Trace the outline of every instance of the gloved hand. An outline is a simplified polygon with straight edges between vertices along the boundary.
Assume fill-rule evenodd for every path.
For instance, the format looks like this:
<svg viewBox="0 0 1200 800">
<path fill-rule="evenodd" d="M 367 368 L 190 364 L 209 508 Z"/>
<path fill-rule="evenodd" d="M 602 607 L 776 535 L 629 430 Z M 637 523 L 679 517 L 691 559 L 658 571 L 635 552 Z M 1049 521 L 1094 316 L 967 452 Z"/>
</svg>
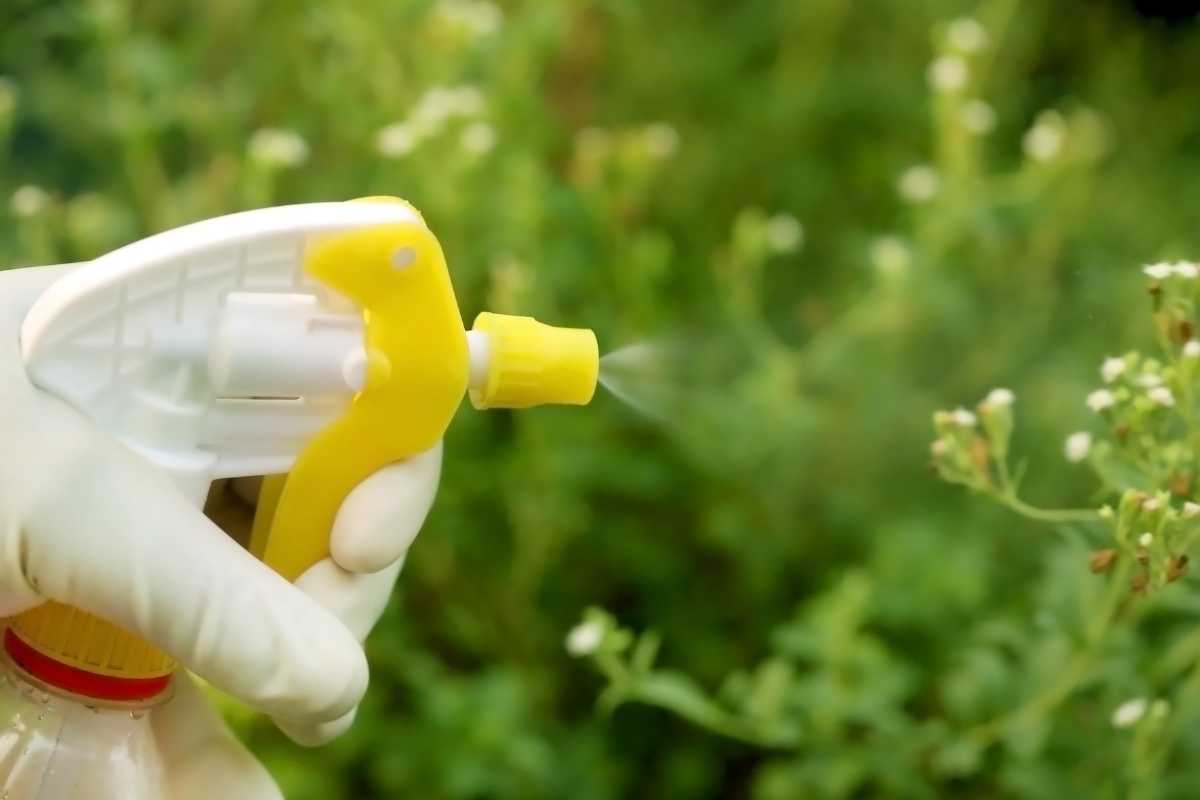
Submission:
<svg viewBox="0 0 1200 800">
<path fill-rule="evenodd" d="M 292 586 L 250 555 L 184 498 L 166 475 L 98 429 L 76 411 L 30 384 L 19 353 L 19 328 L 28 308 L 45 288 L 71 268 L 67 265 L 0 272 L 0 436 L 5 456 L 0 462 L 0 616 L 12 616 L 50 599 L 77 606 L 131 630 L 180 659 L 191 670 L 220 689 L 271 715 L 286 733 L 302 744 L 322 743 L 347 729 L 368 682 L 367 664 L 360 643 L 381 614 L 406 552 L 432 504 L 440 470 L 441 448 L 383 469 L 363 482 L 344 502 L 332 532 L 332 557 L 312 567 Z M 281 797 L 267 771 L 237 742 L 187 674 L 177 675 L 175 699 L 152 713 L 153 724 L 176 800 L 219 797 L 259 800 Z"/>
</svg>

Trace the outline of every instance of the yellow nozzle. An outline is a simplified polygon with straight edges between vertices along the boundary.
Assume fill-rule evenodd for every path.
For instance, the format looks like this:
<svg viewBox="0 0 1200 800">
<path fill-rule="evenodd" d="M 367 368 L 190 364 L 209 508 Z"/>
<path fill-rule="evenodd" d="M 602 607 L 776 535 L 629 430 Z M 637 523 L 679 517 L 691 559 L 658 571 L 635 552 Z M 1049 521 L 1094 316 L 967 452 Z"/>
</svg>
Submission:
<svg viewBox="0 0 1200 800">
<path fill-rule="evenodd" d="M 485 353 L 472 354 L 473 371 L 469 396 L 475 408 L 523 408 L 544 404 L 586 405 L 595 392 L 599 369 L 599 354 L 597 340 L 592 330 L 552 327 L 530 317 L 514 316 L 484 312 L 475 319 L 472 333 L 486 335 Z"/>
</svg>

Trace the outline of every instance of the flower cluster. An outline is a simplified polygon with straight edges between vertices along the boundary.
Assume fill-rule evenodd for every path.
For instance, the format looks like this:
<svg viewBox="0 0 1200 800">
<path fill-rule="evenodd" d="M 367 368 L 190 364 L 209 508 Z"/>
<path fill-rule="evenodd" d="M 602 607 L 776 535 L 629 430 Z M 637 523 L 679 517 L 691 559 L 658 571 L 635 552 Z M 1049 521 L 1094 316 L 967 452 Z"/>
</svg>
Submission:
<svg viewBox="0 0 1200 800">
<path fill-rule="evenodd" d="M 1200 274 L 1200 266 L 1193 262 L 1187 261 L 1178 261 L 1174 262 L 1158 262 L 1143 267 L 1143 274 L 1155 280 L 1166 280 L 1172 277 L 1177 277 L 1185 279 L 1196 279 Z"/>
<path fill-rule="evenodd" d="M 309 148 L 305 139 L 296 131 L 280 128 L 262 128 L 252 134 L 248 144 L 248 155 L 252 161 L 267 167 L 294 167 L 303 164 L 308 158 Z"/>
<path fill-rule="evenodd" d="M 1093 163 L 1110 149 L 1110 138 L 1108 124 L 1105 118 L 1095 110 L 1085 107 L 1077 106 L 1066 110 L 1046 109 L 1038 113 L 1022 138 L 1022 147 L 1029 166 L 1037 170 L 1054 169 L 1070 165 L 1076 166 Z"/>
<path fill-rule="evenodd" d="M 1011 389 L 995 388 L 977 405 L 974 412 L 963 407 L 935 412 L 933 420 L 937 436 L 930 449 L 934 468 L 948 481 L 984 491 L 1002 490 L 1009 482 L 1006 460 L 1013 427 L 1013 408 L 1016 398 Z"/>
<path fill-rule="evenodd" d="M 1105 574 L 1121 564 L 1132 591 L 1138 594 L 1176 582 L 1188 572 L 1189 551 L 1200 533 L 1200 489 L 1196 480 L 1200 427 L 1196 406 L 1196 385 L 1200 378 L 1200 340 L 1195 337 L 1193 314 L 1200 296 L 1200 267 L 1189 261 L 1160 262 L 1145 267 L 1162 354 L 1158 359 L 1135 352 L 1105 358 L 1098 369 L 1102 385 L 1089 392 L 1083 402 L 1104 428 L 1099 432 L 1080 429 L 1065 438 L 1062 455 L 1071 463 L 1088 463 L 1114 504 L 1094 509 L 1048 510 L 1032 507 L 1018 497 L 1019 477 L 1014 478 L 1007 462 L 1013 423 L 1013 393 L 1004 389 L 993 390 L 974 410 L 938 411 L 933 417 L 937 437 L 930 448 L 934 467 L 945 480 L 977 490 L 1030 517 L 1050 521 L 1101 521 L 1111 527 L 1112 545 L 1094 551 L 1090 563 L 1092 571 Z"/>
<path fill-rule="evenodd" d="M 971 142 L 993 130 L 996 124 L 996 112 L 989 102 L 973 94 L 987 65 L 980 56 L 991 46 L 991 37 L 987 29 L 978 19 L 962 17 L 948 21 L 939 31 L 936 52 L 926 68 L 926 79 L 933 93 L 939 127 L 948 139 L 971 146 Z M 896 177 L 896 190 L 902 200 L 915 206 L 929 203 L 940 195 L 946 194 L 945 186 L 956 179 L 963 163 L 957 160 L 948 164 L 944 158 L 940 158 L 937 165 L 918 163 L 908 167 Z"/>
<path fill-rule="evenodd" d="M 1025 134 L 1022 143 L 1025 154 L 1031 159 L 1037 162 L 1048 162 L 1057 158 L 1062 150 L 1067 137 L 1067 122 L 1060 112 L 1053 110 L 1042 111 Z"/>
<path fill-rule="evenodd" d="M 912 249 L 910 245 L 904 238 L 894 235 L 885 235 L 872 242 L 869 251 L 869 261 L 880 276 L 889 279 L 895 279 L 903 277 L 908 271 L 913 259 Z"/>
<path fill-rule="evenodd" d="M 377 151 L 385 157 L 398 158 L 406 156 L 427 140 L 434 138 L 455 120 L 473 120 L 484 112 L 485 100 L 483 93 L 474 86 L 464 85 L 453 87 L 435 86 L 426 91 L 414 105 L 405 119 L 391 123 L 378 131 L 375 141 Z M 487 123 L 475 122 L 464 130 L 461 143 L 470 152 L 478 154 L 492 149 L 495 143 L 495 133 Z"/>
<path fill-rule="evenodd" d="M 1190 500 L 1174 503 L 1170 492 L 1162 491 L 1151 493 L 1130 489 L 1122 495 L 1116 509 L 1108 505 L 1101 508 L 1099 516 L 1113 527 L 1115 546 L 1093 551 L 1090 560 L 1090 568 L 1097 573 L 1109 572 L 1122 558 L 1132 566 L 1129 582 L 1131 590 L 1138 594 L 1175 582 L 1187 574 L 1189 562 L 1188 552 L 1200 534 L 1200 503 Z"/>
<path fill-rule="evenodd" d="M 897 183 L 897 191 L 903 199 L 911 203 L 921 203 L 931 200 L 937 193 L 940 186 L 940 178 L 935 168 L 926 164 L 918 164 L 908 168 L 899 177 Z"/>
<path fill-rule="evenodd" d="M 1150 703 L 1145 697 L 1134 697 L 1122 703 L 1114 709 L 1111 718 L 1111 723 L 1114 728 L 1119 729 L 1132 728 L 1147 717 L 1147 711 L 1150 719 L 1165 719 L 1170 712 L 1170 704 L 1165 699 L 1159 698 Z"/>
<path fill-rule="evenodd" d="M 449 25 L 461 29 L 476 38 L 492 35 L 501 28 L 504 18 L 503 12 L 499 6 L 487 0 L 439 0 L 434 9 L 435 16 Z"/>
<path fill-rule="evenodd" d="M 1122 357 L 1110 357 L 1103 362 L 1100 369 L 1101 376 L 1107 385 L 1090 392 L 1084 402 L 1090 410 L 1122 425 L 1132 426 L 1148 413 L 1174 407 L 1176 403 L 1176 388 L 1179 384 L 1180 370 L 1175 366 L 1162 363 L 1154 359 L 1144 359 L 1137 353 L 1130 353 Z"/>
<path fill-rule="evenodd" d="M 36 216 L 46 208 L 50 201 L 50 196 L 43 188 L 30 184 L 26 184 L 19 187 L 15 190 L 10 199 L 10 208 L 15 216 L 25 218 Z"/>
</svg>

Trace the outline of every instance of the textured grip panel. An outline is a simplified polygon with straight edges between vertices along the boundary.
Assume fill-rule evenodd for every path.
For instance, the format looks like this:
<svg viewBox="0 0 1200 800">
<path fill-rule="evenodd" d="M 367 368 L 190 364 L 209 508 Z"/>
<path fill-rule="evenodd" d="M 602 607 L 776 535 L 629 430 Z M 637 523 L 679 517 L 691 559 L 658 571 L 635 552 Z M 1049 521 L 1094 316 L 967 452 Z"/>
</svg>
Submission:
<svg viewBox="0 0 1200 800">
<path fill-rule="evenodd" d="M 163 651 L 141 638 L 96 616 L 65 604 L 49 601 L 10 620 L 10 629 L 24 642 L 39 652 L 67 665 L 99 675 L 133 679 L 153 678 L 168 675 L 176 669 L 178 663 Z"/>
</svg>

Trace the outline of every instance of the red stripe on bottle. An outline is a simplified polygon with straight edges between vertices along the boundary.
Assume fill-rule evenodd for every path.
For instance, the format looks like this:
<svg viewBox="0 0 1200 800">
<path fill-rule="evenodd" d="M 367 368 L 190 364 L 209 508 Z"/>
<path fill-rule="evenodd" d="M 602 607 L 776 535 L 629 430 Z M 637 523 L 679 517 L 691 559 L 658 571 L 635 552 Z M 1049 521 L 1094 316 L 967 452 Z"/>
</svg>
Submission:
<svg viewBox="0 0 1200 800">
<path fill-rule="evenodd" d="M 32 676 L 45 683 L 71 693 L 104 701 L 131 702 L 151 699 L 169 687 L 171 675 L 148 678 L 127 678 L 98 674 L 63 663 L 38 651 L 20 638 L 13 630 L 6 629 L 4 639 L 4 648 L 16 664 Z"/>
</svg>

